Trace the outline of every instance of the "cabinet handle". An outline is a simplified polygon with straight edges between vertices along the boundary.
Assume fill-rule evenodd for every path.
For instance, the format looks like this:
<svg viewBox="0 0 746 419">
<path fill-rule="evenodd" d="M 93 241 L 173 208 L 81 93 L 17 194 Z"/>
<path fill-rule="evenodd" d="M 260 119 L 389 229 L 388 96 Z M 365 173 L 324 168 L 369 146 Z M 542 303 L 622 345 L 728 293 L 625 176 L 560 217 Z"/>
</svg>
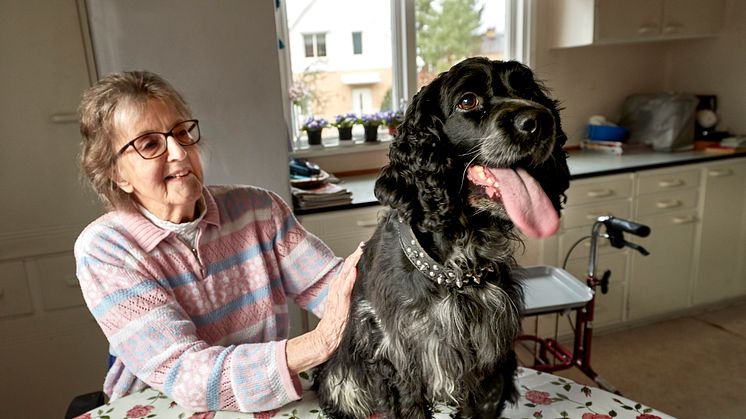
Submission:
<svg viewBox="0 0 746 419">
<path fill-rule="evenodd" d="M 684 185 L 684 184 L 683 180 L 679 179 L 673 179 L 671 180 L 663 180 L 658 182 L 658 186 L 661 188 L 669 188 L 676 187 Z"/>
<path fill-rule="evenodd" d="M 713 169 L 708 172 L 708 176 L 713 177 L 720 177 L 729 176 L 733 174 L 733 171 L 730 169 Z"/>
<path fill-rule="evenodd" d="M 607 216 L 614 215 L 609 212 L 598 211 L 598 212 L 591 213 L 587 213 L 586 216 L 587 219 L 591 220 L 595 220 L 599 217 L 603 216 Z"/>
<path fill-rule="evenodd" d="M 680 225 L 684 224 L 688 224 L 692 223 L 696 221 L 696 217 L 689 215 L 690 216 L 675 217 L 672 219 L 672 223 Z"/>
<path fill-rule="evenodd" d="M 609 246 L 609 241 L 605 240 L 602 240 L 597 242 L 597 247 L 600 248 Z M 590 243 L 587 241 L 585 241 L 583 245 L 586 248 L 590 248 Z"/>
<path fill-rule="evenodd" d="M 683 25 L 675 23 L 665 24 L 663 31 L 666 34 L 671 34 L 679 32 L 679 31 L 683 26 Z"/>
<path fill-rule="evenodd" d="M 613 195 L 613 190 L 611 189 L 595 189 L 587 192 L 587 196 L 591 198 L 595 198 L 606 197 Z"/>
<path fill-rule="evenodd" d="M 67 286 L 76 288 L 80 286 L 79 281 L 78 281 L 76 276 L 72 275 L 69 275 L 65 276 L 64 281 Z"/>
<path fill-rule="evenodd" d="M 656 34 L 658 31 L 658 25 L 652 24 L 647 24 L 645 25 L 641 25 L 638 29 L 638 35 L 642 35 L 643 36 Z"/>
<path fill-rule="evenodd" d="M 680 207 L 682 204 L 682 202 L 674 199 L 675 200 L 663 201 L 659 201 L 656 203 L 656 207 L 660 209 L 664 209 L 671 208 Z"/>
<path fill-rule="evenodd" d="M 357 220 L 356 223 L 358 227 L 363 227 L 367 228 L 372 227 L 376 227 L 378 224 L 377 220 Z"/>
<path fill-rule="evenodd" d="M 73 123 L 78 123 L 78 117 L 76 113 L 59 113 L 57 114 L 53 114 L 50 119 L 54 123 L 60 124 Z"/>
</svg>

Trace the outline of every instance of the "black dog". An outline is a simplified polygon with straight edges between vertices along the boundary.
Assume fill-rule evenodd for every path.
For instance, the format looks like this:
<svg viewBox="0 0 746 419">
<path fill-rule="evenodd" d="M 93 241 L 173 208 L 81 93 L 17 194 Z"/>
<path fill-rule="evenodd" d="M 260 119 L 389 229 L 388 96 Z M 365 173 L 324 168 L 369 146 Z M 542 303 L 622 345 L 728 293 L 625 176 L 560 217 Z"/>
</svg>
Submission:
<svg viewBox="0 0 746 419">
<path fill-rule="evenodd" d="M 517 364 L 512 348 L 520 329 L 520 314 L 523 302 L 521 287 L 512 273 L 517 267 L 513 254 L 521 242 L 514 225 L 529 236 L 542 237 L 553 234 L 559 226 L 559 211 L 570 180 L 557 106 L 526 65 L 471 57 L 441 74 L 414 97 L 389 151 L 390 164 L 382 169 L 374 187 L 377 198 L 391 209 L 366 246 L 353 293 L 350 318 L 338 351 L 316 371 L 315 384 L 322 409 L 331 418 L 366 418 L 375 412 L 390 418 L 430 418 L 432 403 L 445 403 L 454 406 L 460 417 L 497 418 L 507 402 L 515 402 L 518 393 L 513 380 Z"/>
</svg>

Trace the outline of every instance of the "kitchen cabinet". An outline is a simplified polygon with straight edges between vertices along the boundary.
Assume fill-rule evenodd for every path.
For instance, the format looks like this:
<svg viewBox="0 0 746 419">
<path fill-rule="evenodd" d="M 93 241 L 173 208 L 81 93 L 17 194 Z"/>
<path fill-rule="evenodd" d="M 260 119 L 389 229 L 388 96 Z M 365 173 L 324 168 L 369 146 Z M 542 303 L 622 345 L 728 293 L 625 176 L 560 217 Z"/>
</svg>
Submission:
<svg viewBox="0 0 746 419">
<path fill-rule="evenodd" d="M 550 47 L 573 47 L 587 45 L 653 41 L 711 36 L 717 33 L 722 25 L 725 4 L 724 0 L 701 1 L 697 0 L 552 0 L 546 2 L 549 32 Z"/>
<path fill-rule="evenodd" d="M 74 396 L 100 389 L 106 369 L 107 341 L 85 305 L 75 275 L 73 244 L 80 231 L 102 212 L 97 198 L 81 186 L 77 164 L 80 136 L 76 112 L 81 93 L 90 83 L 89 55 L 84 45 L 85 30 L 81 29 L 79 2 L 70 1 L 38 2 L 0 1 L 2 60 L 0 79 L 12 81 L 4 84 L 0 117 L 3 203 L 0 224 L 0 351 L 3 356 L 0 362 L 3 385 L 0 395 L 0 417 L 60 417 Z"/>
<path fill-rule="evenodd" d="M 385 207 L 376 205 L 372 206 L 341 211 L 333 211 L 299 216 L 298 219 L 305 229 L 319 237 L 326 243 L 337 256 L 346 257 L 354 251 L 361 241 L 367 241 L 373 234 L 380 218 L 385 212 Z"/>
<path fill-rule="evenodd" d="M 701 235 L 698 252 L 699 265 L 694 290 L 694 304 L 710 303 L 746 293 L 746 279 L 743 274 L 744 258 L 746 251 L 744 247 L 744 215 L 746 211 L 746 158 L 736 162 L 727 162 L 706 165 L 702 171 L 702 181 L 704 185 L 702 199 Z"/>
<path fill-rule="evenodd" d="M 629 318 L 633 320 L 675 312 L 689 307 L 694 270 L 696 266 L 694 255 L 699 223 L 699 214 L 697 206 L 699 190 L 700 169 L 688 165 L 688 168 L 654 170 L 639 174 L 636 180 L 636 200 L 634 218 L 637 222 L 647 225 L 651 228 L 651 234 L 646 238 L 635 238 L 635 242 L 646 248 L 650 253 L 649 257 L 633 253 L 629 284 Z"/>
</svg>

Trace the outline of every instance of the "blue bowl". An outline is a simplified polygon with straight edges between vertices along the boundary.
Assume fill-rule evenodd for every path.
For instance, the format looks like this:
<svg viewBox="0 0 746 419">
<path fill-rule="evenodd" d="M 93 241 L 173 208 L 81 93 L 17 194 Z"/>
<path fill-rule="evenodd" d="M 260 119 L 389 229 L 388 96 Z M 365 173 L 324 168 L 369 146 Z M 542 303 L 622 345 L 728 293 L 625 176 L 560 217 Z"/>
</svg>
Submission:
<svg viewBox="0 0 746 419">
<path fill-rule="evenodd" d="M 623 141 L 627 137 L 628 131 L 626 128 L 618 126 L 594 125 L 588 125 L 588 138 L 592 140 L 615 141 Z"/>
</svg>

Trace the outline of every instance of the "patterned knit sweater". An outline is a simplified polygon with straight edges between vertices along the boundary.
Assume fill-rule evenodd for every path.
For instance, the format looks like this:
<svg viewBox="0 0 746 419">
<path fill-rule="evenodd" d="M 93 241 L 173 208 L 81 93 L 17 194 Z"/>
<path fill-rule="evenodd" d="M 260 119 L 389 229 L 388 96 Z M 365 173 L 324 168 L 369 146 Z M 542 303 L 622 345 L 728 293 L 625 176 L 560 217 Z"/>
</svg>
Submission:
<svg viewBox="0 0 746 419">
<path fill-rule="evenodd" d="M 91 223 L 81 234 L 75 244 L 77 275 L 88 307 L 108 339 L 111 353 L 118 358 L 105 379 L 104 390 L 113 400 L 147 386 L 160 390 L 181 405 L 196 411 L 227 410 L 250 412 L 271 410 L 300 398 L 301 392 L 297 379 L 288 370 L 285 351 L 288 334 L 287 298 L 291 298 L 302 307 L 321 317 L 328 283 L 339 271 L 342 262 L 319 239 L 302 228 L 281 198 L 269 191 L 249 186 L 234 187 L 220 186 L 204 188 L 206 213 L 199 225 L 195 249 L 191 248 L 174 233 L 158 228 L 138 212 L 110 212 Z"/>
</svg>

